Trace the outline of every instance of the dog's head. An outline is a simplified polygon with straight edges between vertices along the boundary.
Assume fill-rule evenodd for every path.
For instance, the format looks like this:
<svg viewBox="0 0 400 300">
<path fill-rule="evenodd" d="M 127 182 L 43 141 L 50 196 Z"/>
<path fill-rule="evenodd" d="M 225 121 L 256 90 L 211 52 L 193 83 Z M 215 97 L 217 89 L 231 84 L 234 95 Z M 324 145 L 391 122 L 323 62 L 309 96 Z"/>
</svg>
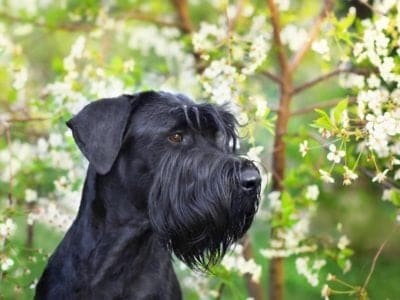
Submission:
<svg viewBox="0 0 400 300">
<path fill-rule="evenodd" d="M 129 96 L 123 96 L 111 99 L 104 99 L 91 103 L 67 123 L 70 128 L 79 147 L 99 176 L 110 176 L 119 179 L 125 190 L 131 197 L 131 204 L 147 212 L 154 231 L 166 247 L 175 253 L 177 257 L 193 268 L 208 269 L 220 260 L 230 245 L 241 237 L 250 226 L 258 206 L 260 187 L 260 177 L 259 172 L 252 162 L 239 157 L 236 153 L 237 136 L 235 117 L 223 107 L 207 104 L 196 104 L 185 96 L 161 92 L 144 92 Z"/>
</svg>

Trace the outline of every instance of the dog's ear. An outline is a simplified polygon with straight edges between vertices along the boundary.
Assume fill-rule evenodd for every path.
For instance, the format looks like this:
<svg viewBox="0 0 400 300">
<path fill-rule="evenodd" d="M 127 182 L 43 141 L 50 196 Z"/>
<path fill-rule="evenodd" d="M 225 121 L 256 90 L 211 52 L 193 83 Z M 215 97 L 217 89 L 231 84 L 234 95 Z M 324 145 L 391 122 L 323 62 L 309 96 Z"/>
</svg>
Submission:
<svg viewBox="0 0 400 300">
<path fill-rule="evenodd" d="M 94 167 L 97 173 L 104 175 L 109 172 L 117 157 L 123 141 L 124 134 L 132 109 L 132 98 L 126 95 L 115 98 L 103 99 L 90 103 L 85 107 L 75 116 L 67 122 L 67 126 L 72 130 L 73 136 L 79 148 L 85 156 Z"/>
</svg>

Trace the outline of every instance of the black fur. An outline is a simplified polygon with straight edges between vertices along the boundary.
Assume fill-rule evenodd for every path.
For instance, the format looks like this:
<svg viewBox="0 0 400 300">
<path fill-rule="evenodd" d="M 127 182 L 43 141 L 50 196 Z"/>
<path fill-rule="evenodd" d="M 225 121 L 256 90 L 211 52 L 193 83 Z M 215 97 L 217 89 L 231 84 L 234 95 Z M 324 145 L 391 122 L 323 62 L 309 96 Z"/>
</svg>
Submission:
<svg viewBox="0 0 400 300">
<path fill-rule="evenodd" d="M 218 263 L 230 245 L 241 237 L 249 228 L 258 206 L 260 179 L 258 171 L 250 161 L 238 157 L 236 153 L 237 136 L 235 129 L 235 119 L 225 108 L 206 104 L 196 104 L 184 96 L 161 92 L 145 92 L 111 99 L 104 99 L 91 103 L 68 123 L 79 147 L 90 162 L 78 216 L 51 258 L 37 286 L 35 299 L 181 299 L 180 288 L 172 266 L 171 253 L 175 255 L 193 269 L 209 270 L 212 265 Z M 177 133 L 184 138 L 178 143 L 168 138 Z"/>
</svg>

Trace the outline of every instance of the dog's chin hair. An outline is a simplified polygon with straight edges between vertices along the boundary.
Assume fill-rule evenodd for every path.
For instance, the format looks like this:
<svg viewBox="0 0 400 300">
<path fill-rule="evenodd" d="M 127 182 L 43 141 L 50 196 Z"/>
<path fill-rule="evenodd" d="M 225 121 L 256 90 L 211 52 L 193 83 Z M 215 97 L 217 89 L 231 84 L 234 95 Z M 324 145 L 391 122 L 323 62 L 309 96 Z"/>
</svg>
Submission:
<svg viewBox="0 0 400 300">
<path fill-rule="evenodd" d="M 257 209 L 259 201 L 257 192 L 247 196 L 239 187 L 239 178 L 240 164 L 239 160 L 232 157 L 223 156 L 216 158 L 210 153 L 188 153 L 184 155 L 167 155 L 161 163 L 161 171 L 154 180 L 149 199 L 149 216 L 153 229 L 165 246 L 191 268 L 208 272 L 214 265 L 219 263 L 230 246 L 242 236 L 250 226 Z"/>
</svg>

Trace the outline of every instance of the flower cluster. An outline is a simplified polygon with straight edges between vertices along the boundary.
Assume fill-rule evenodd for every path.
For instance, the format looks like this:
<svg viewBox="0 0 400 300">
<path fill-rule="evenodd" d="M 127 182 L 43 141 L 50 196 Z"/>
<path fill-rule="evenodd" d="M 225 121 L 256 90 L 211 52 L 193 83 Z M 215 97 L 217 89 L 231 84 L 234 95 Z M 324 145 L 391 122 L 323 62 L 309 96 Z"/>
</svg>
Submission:
<svg viewBox="0 0 400 300">
<path fill-rule="evenodd" d="M 318 275 L 322 267 L 326 265 L 326 261 L 323 259 L 317 259 L 313 261 L 311 265 L 310 262 L 310 258 L 308 257 L 298 257 L 295 262 L 296 268 L 298 273 L 306 278 L 310 285 L 315 287 L 319 284 L 319 280 Z"/>
<path fill-rule="evenodd" d="M 234 271 L 241 275 L 247 274 L 251 274 L 251 280 L 255 282 L 259 282 L 261 275 L 261 270 L 262 272 L 261 266 L 256 263 L 253 258 L 246 260 L 243 256 L 243 246 L 239 245 L 234 245 L 232 251 L 228 252 L 223 259 L 221 263 L 228 271 Z"/>
<path fill-rule="evenodd" d="M 400 5 L 398 1 L 374 1 L 374 9 L 381 13 L 374 14 L 373 18 L 364 20 L 359 24 L 363 31 L 362 38 L 355 42 L 350 57 L 344 66 L 351 66 L 355 69 L 365 70 L 356 74 L 351 73 L 343 74 L 340 79 L 340 84 L 353 94 L 351 100 L 343 100 L 333 109 L 329 115 L 322 111 L 317 110 L 319 117 L 314 124 L 320 131 L 324 139 L 328 139 L 328 148 L 327 161 L 331 163 L 329 170 L 321 169 L 319 171 L 322 181 L 329 183 L 335 183 L 333 172 L 338 171 L 343 175 L 343 185 L 351 185 L 359 176 L 358 166 L 362 164 L 372 171 L 363 171 L 369 176 L 371 181 L 380 184 L 397 181 L 400 177 L 399 159 L 400 151 L 400 83 L 399 62 L 397 57 L 400 53 L 400 41 L 398 33 L 400 29 L 400 20 L 398 16 L 400 12 Z M 400 205 L 398 200 L 399 191 L 395 186 L 384 192 L 383 199 L 391 201 L 396 206 Z M 307 142 L 303 142 L 300 146 L 301 155 L 304 156 L 309 151 Z M 340 144 L 336 142 L 340 139 Z"/>
<path fill-rule="evenodd" d="M 276 215 L 283 214 L 285 219 L 292 225 L 276 229 L 276 233 L 274 237 L 270 242 L 270 247 L 265 249 L 260 250 L 261 255 L 270 259 L 276 257 L 287 257 L 303 253 L 315 252 L 317 249 L 317 245 L 308 243 L 307 239 L 309 231 L 312 212 L 304 210 L 297 213 L 290 213 L 286 215 L 285 211 L 294 211 L 290 208 L 292 205 L 291 200 L 286 193 L 282 196 L 280 192 L 275 191 L 268 194 L 269 204 L 268 218 L 270 222 L 274 223 L 274 219 Z M 305 197 L 313 202 L 317 199 L 319 192 L 318 186 L 309 186 L 306 190 Z"/>
</svg>

